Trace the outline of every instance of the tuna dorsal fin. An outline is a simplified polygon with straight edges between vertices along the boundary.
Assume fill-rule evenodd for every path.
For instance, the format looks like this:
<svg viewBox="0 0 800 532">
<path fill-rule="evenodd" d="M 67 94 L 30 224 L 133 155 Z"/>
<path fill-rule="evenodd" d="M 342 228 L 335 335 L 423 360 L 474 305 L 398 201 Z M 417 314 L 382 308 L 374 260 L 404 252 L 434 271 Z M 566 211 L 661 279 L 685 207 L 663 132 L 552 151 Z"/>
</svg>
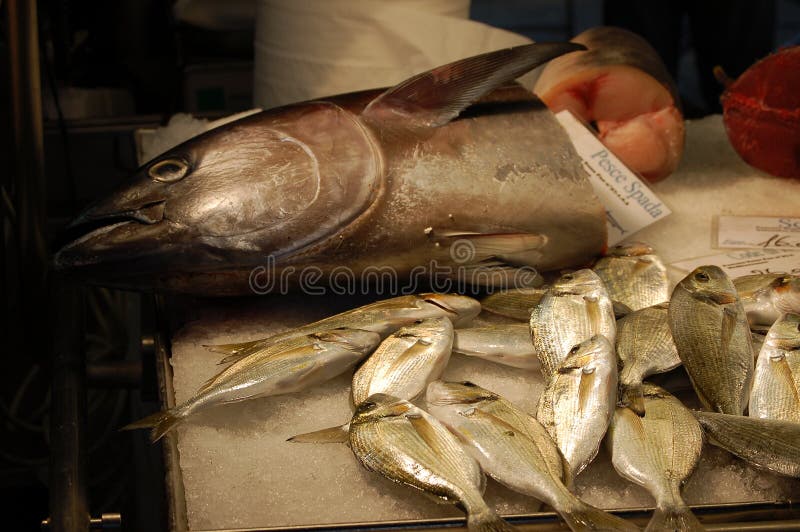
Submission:
<svg viewBox="0 0 800 532">
<path fill-rule="evenodd" d="M 445 124 L 456 117 L 466 108 L 487 93 L 505 83 L 513 80 L 537 66 L 565 53 L 586 49 L 582 45 L 571 43 L 535 43 L 478 55 L 441 66 L 415 76 L 387 90 L 369 103 L 362 113 L 362 117 L 369 122 L 386 123 L 396 122 L 403 127 L 414 128 L 437 127 Z"/>
</svg>

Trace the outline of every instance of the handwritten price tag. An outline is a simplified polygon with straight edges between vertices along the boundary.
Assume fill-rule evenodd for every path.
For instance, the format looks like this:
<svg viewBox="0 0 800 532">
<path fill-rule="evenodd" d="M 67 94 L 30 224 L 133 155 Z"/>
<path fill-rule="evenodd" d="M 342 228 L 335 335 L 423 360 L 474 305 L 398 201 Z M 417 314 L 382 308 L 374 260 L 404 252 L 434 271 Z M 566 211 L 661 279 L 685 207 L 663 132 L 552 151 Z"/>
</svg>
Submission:
<svg viewBox="0 0 800 532">
<path fill-rule="evenodd" d="M 608 245 L 613 245 L 630 236 L 641 229 L 669 215 L 671 211 L 635 173 L 629 169 L 597 139 L 593 132 L 567 109 L 554 115 L 568 134 L 578 154 L 582 159 L 594 191 L 606 209 L 608 232 Z"/>
<path fill-rule="evenodd" d="M 721 216 L 717 216 L 717 227 L 718 225 L 716 247 L 725 248 L 774 249 L 800 251 L 800 218 L 784 217 Z"/>
<path fill-rule="evenodd" d="M 702 265 L 715 265 L 721 267 L 731 278 L 745 275 L 771 273 L 800 275 L 800 253 L 783 251 L 776 249 L 749 250 L 735 251 L 727 253 L 705 256 L 678 262 L 671 264 L 672 267 L 688 272 Z"/>
</svg>

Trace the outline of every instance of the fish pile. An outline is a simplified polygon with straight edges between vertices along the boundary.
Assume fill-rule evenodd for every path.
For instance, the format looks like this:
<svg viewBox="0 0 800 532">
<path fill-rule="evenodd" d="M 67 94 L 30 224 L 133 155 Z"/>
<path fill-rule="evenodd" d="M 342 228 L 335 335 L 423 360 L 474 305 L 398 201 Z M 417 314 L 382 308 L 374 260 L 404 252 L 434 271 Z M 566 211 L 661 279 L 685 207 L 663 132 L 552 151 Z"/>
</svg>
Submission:
<svg viewBox="0 0 800 532">
<path fill-rule="evenodd" d="M 465 510 L 470 531 L 513 530 L 482 498 L 487 476 L 511 489 L 548 504 L 572 530 L 636 530 L 632 523 L 584 503 L 574 492 L 574 480 L 606 445 L 618 475 L 647 489 L 657 505 L 646 530 L 703 530 L 703 526 L 682 500 L 681 489 L 698 464 L 706 440 L 756 466 L 781 475 L 800 476 L 800 278 L 772 275 L 731 279 L 717 266 L 701 266 L 689 274 L 669 294 L 665 267 L 650 246 L 636 242 L 615 247 L 591 269 L 566 272 L 542 289 L 524 289 L 492 294 L 481 303 L 463 295 L 426 293 L 386 299 L 263 339 L 208 348 L 223 354 L 230 365 L 208 381 L 186 402 L 132 424 L 126 428 L 152 427 L 152 440 L 157 440 L 199 411 L 227 403 L 303 390 L 354 368 L 351 390 L 353 416 L 342 424 L 289 438 L 294 443 L 346 443 L 364 468 Z M 503 397 L 500 390 L 488 390 L 470 382 L 445 382 L 440 378 L 453 352 L 523 369 L 541 371 L 546 384 L 534 412 L 523 411 Z M 667 390 L 645 379 L 684 366 L 703 411 L 692 411 Z M 520 317 L 523 322 L 468 327 L 482 309 Z M 769 327 L 757 358 L 750 328 Z"/>
</svg>

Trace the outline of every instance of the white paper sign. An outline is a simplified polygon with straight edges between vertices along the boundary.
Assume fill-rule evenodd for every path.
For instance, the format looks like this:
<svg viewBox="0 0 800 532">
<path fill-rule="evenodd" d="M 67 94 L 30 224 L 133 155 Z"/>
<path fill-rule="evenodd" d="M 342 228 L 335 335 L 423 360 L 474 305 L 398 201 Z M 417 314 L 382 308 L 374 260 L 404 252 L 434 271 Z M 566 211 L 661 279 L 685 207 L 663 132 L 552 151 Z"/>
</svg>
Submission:
<svg viewBox="0 0 800 532">
<path fill-rule="evenodd" d="M 706 256 L 673 263 L 671 266 L 683 271 L 689 272 L 700 266 L 707 265 L 715 265 L 721 267 L 731 278 L 745 275 L 770 273 L 791 274 L 800 274 L 800 253 L 786 251 L 775 249 L 754 250 L 733 251 L 726 253 Z"/>
<path fill-rule="evenodd" d="M 743 248 L 793 250 L 800 252 L 800 218 L 784 217 L 725 216 L 720 215 L 717 219 L 717 239 L 716 246 L 722 248 Z"/>
<path fill-rule="evenodd" d="M 608 242 L 610 246 L 622 241 L 641 229 L 669 215 L 671 211 L 634 172 L 629 169 L 609 150 L 599 141 L 592 131 L 566 109 L 555 115 L 568 134 L 577 152 L 581 158 L 595 192 L 607 210 Z"/>
</svg>

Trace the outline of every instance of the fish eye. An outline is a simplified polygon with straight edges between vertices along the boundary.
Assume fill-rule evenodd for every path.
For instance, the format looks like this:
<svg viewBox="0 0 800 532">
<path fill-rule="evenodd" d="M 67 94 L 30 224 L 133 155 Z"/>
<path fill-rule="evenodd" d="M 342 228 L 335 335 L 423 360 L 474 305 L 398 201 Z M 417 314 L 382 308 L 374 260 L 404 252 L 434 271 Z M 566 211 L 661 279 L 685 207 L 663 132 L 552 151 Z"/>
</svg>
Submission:
<svg viewBox="0 0 800 532">
<path fill-rule="evenodd" d="M 710 278 L 705 272 L 699 272 L 694 275 L 694 278 L 698 281 L 703 282 L 707 282 L 711 279 Z"/>
<path fill-rule="evenodd" d="M 562 280 L 566 281 L 570 281 L 574 280 L 574 275 L 570 274 L 566 274 L 562 276 Z"/>
<path fill-rule="evenodd" d="M 569 352 L 570 355 L 573 355 L 579 352 L 580 346 L 578 345 L 574 345 Z"/>
<path fill-rule="evenodd" d="M 159 182 L 168 183 L 177 182 L 186 176 L 189 170 L 189 165 L 184 161 L 180 159 L 164 159 L 151 166 L 148 171 L 149 176 L 154 180 Z"/>
<path fill-rule="evenodd" d="M 372 401 L 364 401 L 358 406 L 357 410 L 361 412 L 365 412 L 374 408 L 378 405 L 376 403 Z"/>
</svg>

